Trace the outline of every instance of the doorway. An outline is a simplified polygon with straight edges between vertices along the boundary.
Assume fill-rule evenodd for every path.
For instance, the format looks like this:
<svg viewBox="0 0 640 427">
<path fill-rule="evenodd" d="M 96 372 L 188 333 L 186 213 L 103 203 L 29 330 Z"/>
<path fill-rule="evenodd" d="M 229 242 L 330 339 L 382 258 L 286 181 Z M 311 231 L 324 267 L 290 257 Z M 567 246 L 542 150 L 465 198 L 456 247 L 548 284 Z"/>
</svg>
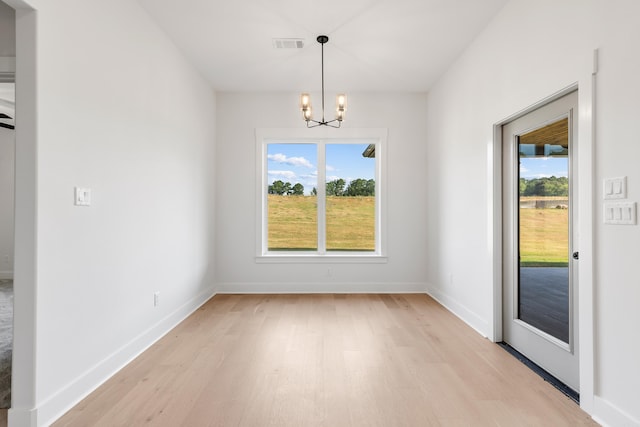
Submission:
<svg viewBox="0 0 640 427">
<path fill-rule="evenodd" d="M 502 130 L 502 184 L 503 248 L 502 321 L 504 341 L 574 391 L 579 393 L 578 308 L 578 286 L 577 263 L 579 254 L 575 244 L 578 220 L 577 213 L 577 116 L 578 92 L 574 91 L 503 125 Z"/>
</svg>

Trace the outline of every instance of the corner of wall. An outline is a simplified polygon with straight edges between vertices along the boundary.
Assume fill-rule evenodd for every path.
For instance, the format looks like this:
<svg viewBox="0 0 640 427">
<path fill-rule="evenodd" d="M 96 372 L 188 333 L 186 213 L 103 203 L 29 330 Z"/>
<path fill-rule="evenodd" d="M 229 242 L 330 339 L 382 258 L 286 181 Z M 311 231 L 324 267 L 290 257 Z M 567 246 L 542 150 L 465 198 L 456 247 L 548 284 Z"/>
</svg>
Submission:
<svg viewBox="0 0 640 427">
<path fill-rule="evenodd" d="M 481 335 L 486 338 L 490 337 L 490 326 L 486 320 L 479 315 L 444 292 L 441 291 L 431 284 L 427 284 L 427 294 Z"/>
<path fill-rule="evenodd" d="M 116 351 L 61 389 L 55 394 L 39 404 L 35 409 L 29 410 L 14 409 L 9 411 L 10 419 L 9 425 L 20 426 L 40 426 L 49 425 L 86 397 L 165 335 L 215 295 L 215 290 L 210 287 L 174 311 Z"/>
</svg>

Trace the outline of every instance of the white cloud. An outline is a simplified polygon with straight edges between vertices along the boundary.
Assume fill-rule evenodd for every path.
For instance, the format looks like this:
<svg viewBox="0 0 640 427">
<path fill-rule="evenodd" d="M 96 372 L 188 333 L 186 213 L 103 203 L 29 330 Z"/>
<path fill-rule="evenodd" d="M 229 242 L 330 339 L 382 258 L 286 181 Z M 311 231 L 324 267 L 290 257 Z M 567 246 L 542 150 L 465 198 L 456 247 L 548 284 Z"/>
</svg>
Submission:
<svg viewBox="0 0 640 427">
<path fill-rule="evenodd" d="M 297 176 L 294 171 L 278 170 L 269 170 L 268 174 L 270 178 L 275 180 L 278 179 L 294 180 L 298 177 Z"/>
<path fill-rule="evenodd" d="M 299 166 L 309 168 L 313 168 L 313 164 L 303 157 L 287 157 L 285 154 L 279 153 L 276 154 L 270 154 L 267 156 L 268 160 L 274 161 L 278 163 L 285 164 L 293 166 Z"/>
<path fill-rule="evenodd" d="M 334 171 L 336 170 L 335 167 L 334 167 L 330 165 L 326 165 L 326 171 Z"/>
</svg>

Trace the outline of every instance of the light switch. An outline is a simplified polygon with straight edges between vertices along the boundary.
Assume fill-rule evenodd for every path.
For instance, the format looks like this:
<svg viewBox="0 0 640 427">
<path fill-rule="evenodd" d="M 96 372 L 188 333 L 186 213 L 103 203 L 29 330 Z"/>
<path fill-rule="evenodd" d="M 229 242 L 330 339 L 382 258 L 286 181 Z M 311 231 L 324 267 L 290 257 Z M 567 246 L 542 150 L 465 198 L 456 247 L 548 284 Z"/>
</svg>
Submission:
<svg viewBox="0 0 640 427">
<path fill-rule="evenodd" d="M 92 189 L 86 188 L 75 187 L 75 205 L 78 206 L 90 206 L 91 204 L 91 190 Z"/>
<path fill-rule="evenodd" d="M 623 199 L 627 198 L 627 176 L 623 177 L 604 179 L 604 199 Z"/>
<path fill-rule="evenodd" d="M 604 224 L 627 225 L 636 225 L 637 221 L 637 204 L 634 202 L 627 202 L 623 203 L 606 203 L 604 206 Z"/>
</svg>

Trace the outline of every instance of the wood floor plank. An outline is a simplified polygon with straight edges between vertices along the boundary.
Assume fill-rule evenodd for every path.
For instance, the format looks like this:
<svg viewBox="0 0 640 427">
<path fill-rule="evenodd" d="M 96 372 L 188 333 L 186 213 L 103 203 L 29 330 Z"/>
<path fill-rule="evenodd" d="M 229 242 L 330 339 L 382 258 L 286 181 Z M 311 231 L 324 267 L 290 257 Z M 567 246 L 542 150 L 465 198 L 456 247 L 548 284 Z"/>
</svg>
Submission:
<svg viewBox="0 0 640 427">
<path fill-rule="evenodd" d="M 598 425 L 576 405 L 498 346 L 482 337 L 426 295 L 217 295 L 153 346 L 61 418 L 54 426 L 319 426 L 584 426 Z"/>
</svg>

